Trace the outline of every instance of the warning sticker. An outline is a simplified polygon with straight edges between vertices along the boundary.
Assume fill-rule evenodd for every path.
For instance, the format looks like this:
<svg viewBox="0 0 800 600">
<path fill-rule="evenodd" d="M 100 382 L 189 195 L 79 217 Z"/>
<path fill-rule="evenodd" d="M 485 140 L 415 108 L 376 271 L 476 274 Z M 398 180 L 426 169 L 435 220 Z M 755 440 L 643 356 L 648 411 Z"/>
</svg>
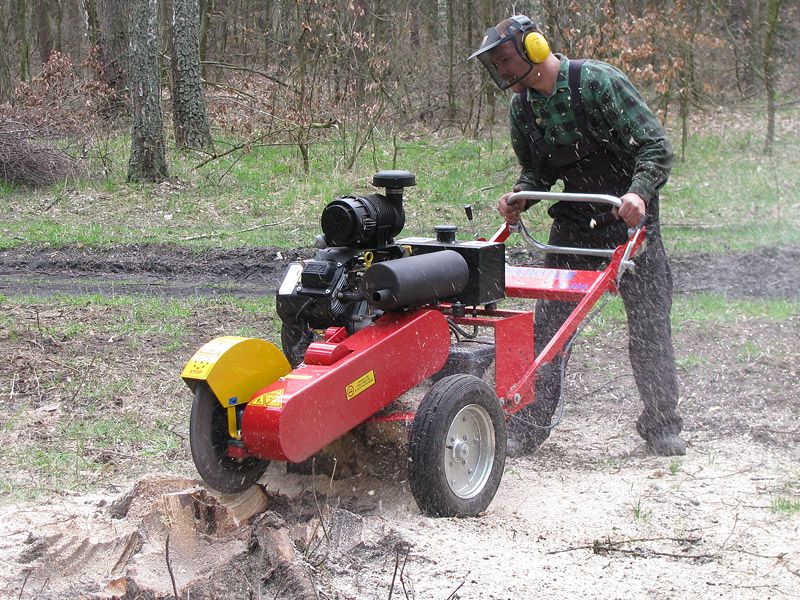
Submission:
<svg viewBox="0 0 800 600">
<path fill-rule="evenodd" d="M 180 376 L 187 378 L 203 380 L 207 378 L 208 375 L 215 363 L 214 361 L 204 361 L 195 359 L 191 359 L 187 364 Z"/>
<path fill-rule="evenodd" d="M 285 388 L 281 389 L 275 390 L 259 395 L 250 402 L 250 405 L 276 408 L 280 408 L 284 405 L 282 399 Z"/>
<path fill-rule="evenodd" d="M 346 387 L 346 396 L 349 401 L 356 396 L 375 384 L 375 377 L 374 370 L 370 370 L 369 372 L 361 376 Z"/>
</svg>

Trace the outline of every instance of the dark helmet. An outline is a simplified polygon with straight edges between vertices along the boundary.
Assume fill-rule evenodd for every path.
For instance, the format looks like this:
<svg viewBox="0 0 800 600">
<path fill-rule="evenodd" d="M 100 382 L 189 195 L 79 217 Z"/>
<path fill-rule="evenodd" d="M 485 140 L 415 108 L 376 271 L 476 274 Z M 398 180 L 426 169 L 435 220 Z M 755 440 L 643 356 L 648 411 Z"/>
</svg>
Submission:
<svg viewBox="0 0 800 600">
<path fill-rule="evenodd" d="M 546 53 L 550 52 L 537 26 L 526 15 L 515 15 L 486 30 L 485 34 L 478 50 L 469 56 L 469 60 L 477 57 L 488 71 L 494 81 L 501 90 L 507 89 L 528 75 L 532 69 L 534 62 L 542 62 L 543 56 L 540 61 L 537 55 L 533 60 L 527 47 L 527 32 L 537 32 L 537 36 L 545 43 Z M 490 51 L 505 43 L 512 44 L 519 56 L 529 63 L 529 67 L 526 72 L 510 80 L 506 80 L 499 74 L 495 65 L 490 56 Z"/>
</svg>

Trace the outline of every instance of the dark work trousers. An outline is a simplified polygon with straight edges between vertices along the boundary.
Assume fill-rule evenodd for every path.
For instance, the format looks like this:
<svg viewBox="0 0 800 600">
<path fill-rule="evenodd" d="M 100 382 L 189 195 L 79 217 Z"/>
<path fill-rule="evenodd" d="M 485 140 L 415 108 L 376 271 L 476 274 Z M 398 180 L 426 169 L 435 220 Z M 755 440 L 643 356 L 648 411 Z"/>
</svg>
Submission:
<svg viewBox="0 0 800 600">
<path fill-rule="evenodd" d="M 660 433 L 680 433 L 683 421 L 677 413 L 678 385 L 671 333 L 670 314 L 672 299 L 672 277 L 656 220 L 648 226 L 646 250 L 634 259 L 635 269 L 624 273 L 619 288 L 628 318 L 629 356 L 635 381 L 644 406 L 636 424 L 638 432 L 645 440 Z M 557 407 L 561 392 L 560 379 L 561 361 L 569 359 L 560 355 L 547 365 L 543 365 L 537 377 L 534 403 L 519 414 L 528 424 L 519 421 L 512 428 L 512 435 L 521 435 L 523 443 L 534 448 L 548 437 L 552 417 Z M 550 245 L 578 247 L 613 248 L 627 240 L 627 226 L 620 221 L 598 231 L 590 230 L 568 219 L 556 218 L 552 225 L 549 240 Z M 538 356 L 575 307 L 575 303 L 538 300 L 535 311 L 535 352 Z M 600 270 L 608 263 L 604 258 L 562 254 L 547 254 L 544 261 L 547 268 L 578 270 Z M 608 360 L 618 360 L 614 355 Z"/>
</svg>

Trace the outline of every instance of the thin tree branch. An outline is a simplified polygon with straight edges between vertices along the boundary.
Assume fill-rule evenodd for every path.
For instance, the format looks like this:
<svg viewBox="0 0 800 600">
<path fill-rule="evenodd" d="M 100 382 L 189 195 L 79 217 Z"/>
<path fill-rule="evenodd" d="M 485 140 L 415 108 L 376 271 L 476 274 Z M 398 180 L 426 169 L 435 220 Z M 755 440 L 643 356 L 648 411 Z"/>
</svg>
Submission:
<svg viewBox="0 0 800 600">
<path fill-rule="evenodd" d="M 290 217 L 288 217 L 278 222 L 261 224 L 233 232 L 218 232 L 207 234 L 203 234 L 181 238 L 181 241 L 186 241 L 209 238 L 212 237 L 222 237 L 228 235 L 232 235 L 244 233 L 256 230 L 262 228 L 277 226 L 289 221 Z"/>
</svg>

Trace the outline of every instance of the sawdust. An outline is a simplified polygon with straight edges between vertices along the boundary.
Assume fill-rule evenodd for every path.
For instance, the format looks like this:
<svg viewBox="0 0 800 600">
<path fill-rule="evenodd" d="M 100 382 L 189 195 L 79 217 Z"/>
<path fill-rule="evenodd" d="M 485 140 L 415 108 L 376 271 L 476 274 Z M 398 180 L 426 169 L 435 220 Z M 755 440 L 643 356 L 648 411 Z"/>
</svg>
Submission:
<svg viewBox="0 0 800 600">
<path fill-rule="evenodd" d="M 110 485 L 148 467 L 146 457 L 109 455 L 115 477 L 97 480 L 97 493 L 85 496 L 65 491 L 37 503 L 5 504 L 0 511 L 0 598 L 168 598 L 173 596 L 173 579 L 180 598 L 434 598 L 491 599 L 571 597 L 610 598 L 800 597 L 800 512 L 780 508 L 800 504 L 800 315 L 776 321 L 742 315 L 734 321 L 685 323 L 674 333 L 682 386 L 681 411 L 686 421 L 687 456 L 676 459 L 648 457 L 632 426 L 640 407 L 626 358 L 624 328 L 586 334 L 575 347 L 567 381 L 565 418 L 535 456 L 508 460 L 499 492 L 484 516 L 472 519 L 434 519 L 421 515 L 407 487 L 403 424 L 360 429 L 338 442 L 335 478 L 316 466 L 313 474 L 287 473 L 283 464 L 272 463 L 261 481 L 265 500 L 216 497 L 195 479 L 173 475 L 129 477 L 124 488 Z M 71 408 L 56 363 L 80 353 L 85 341 L 38 338 L 40 348 L 8 343 L 1 354 L 16 374 L 15 392 L 33 399 L 24 427 L 6 427 L 3 440 L 9 444 L 49 439 L 48 433 Z M 147 394 L 168 398 L 182 391 L 178 382 L 149 388 L 142 384 L 121 400 L 117 415 L 132 410 L 182 422 L 188 419 L 187 402 L 158 406 L 146 401 Z M 94 363 L 89 356 L 67 373 L 112 379 L 126 373 L 131 349 L 108 342 Z M 146 381 L 175 379 L 160 345 L 141 349 L 139 360 L 150 365 Z M 702 280 L 702 267 L 677 263 L 676 278 L 687 291 Z M 191 472 L 185 440 L 173 459 Z M 115 316 L 78 307 L 87 322 Z M 406 398 L 412 406 L 424 389 Z M 747 286 L 730 292 L 747 297 Z M 34 319 L 22 309 L 16 319 Z"/>
</svg>

